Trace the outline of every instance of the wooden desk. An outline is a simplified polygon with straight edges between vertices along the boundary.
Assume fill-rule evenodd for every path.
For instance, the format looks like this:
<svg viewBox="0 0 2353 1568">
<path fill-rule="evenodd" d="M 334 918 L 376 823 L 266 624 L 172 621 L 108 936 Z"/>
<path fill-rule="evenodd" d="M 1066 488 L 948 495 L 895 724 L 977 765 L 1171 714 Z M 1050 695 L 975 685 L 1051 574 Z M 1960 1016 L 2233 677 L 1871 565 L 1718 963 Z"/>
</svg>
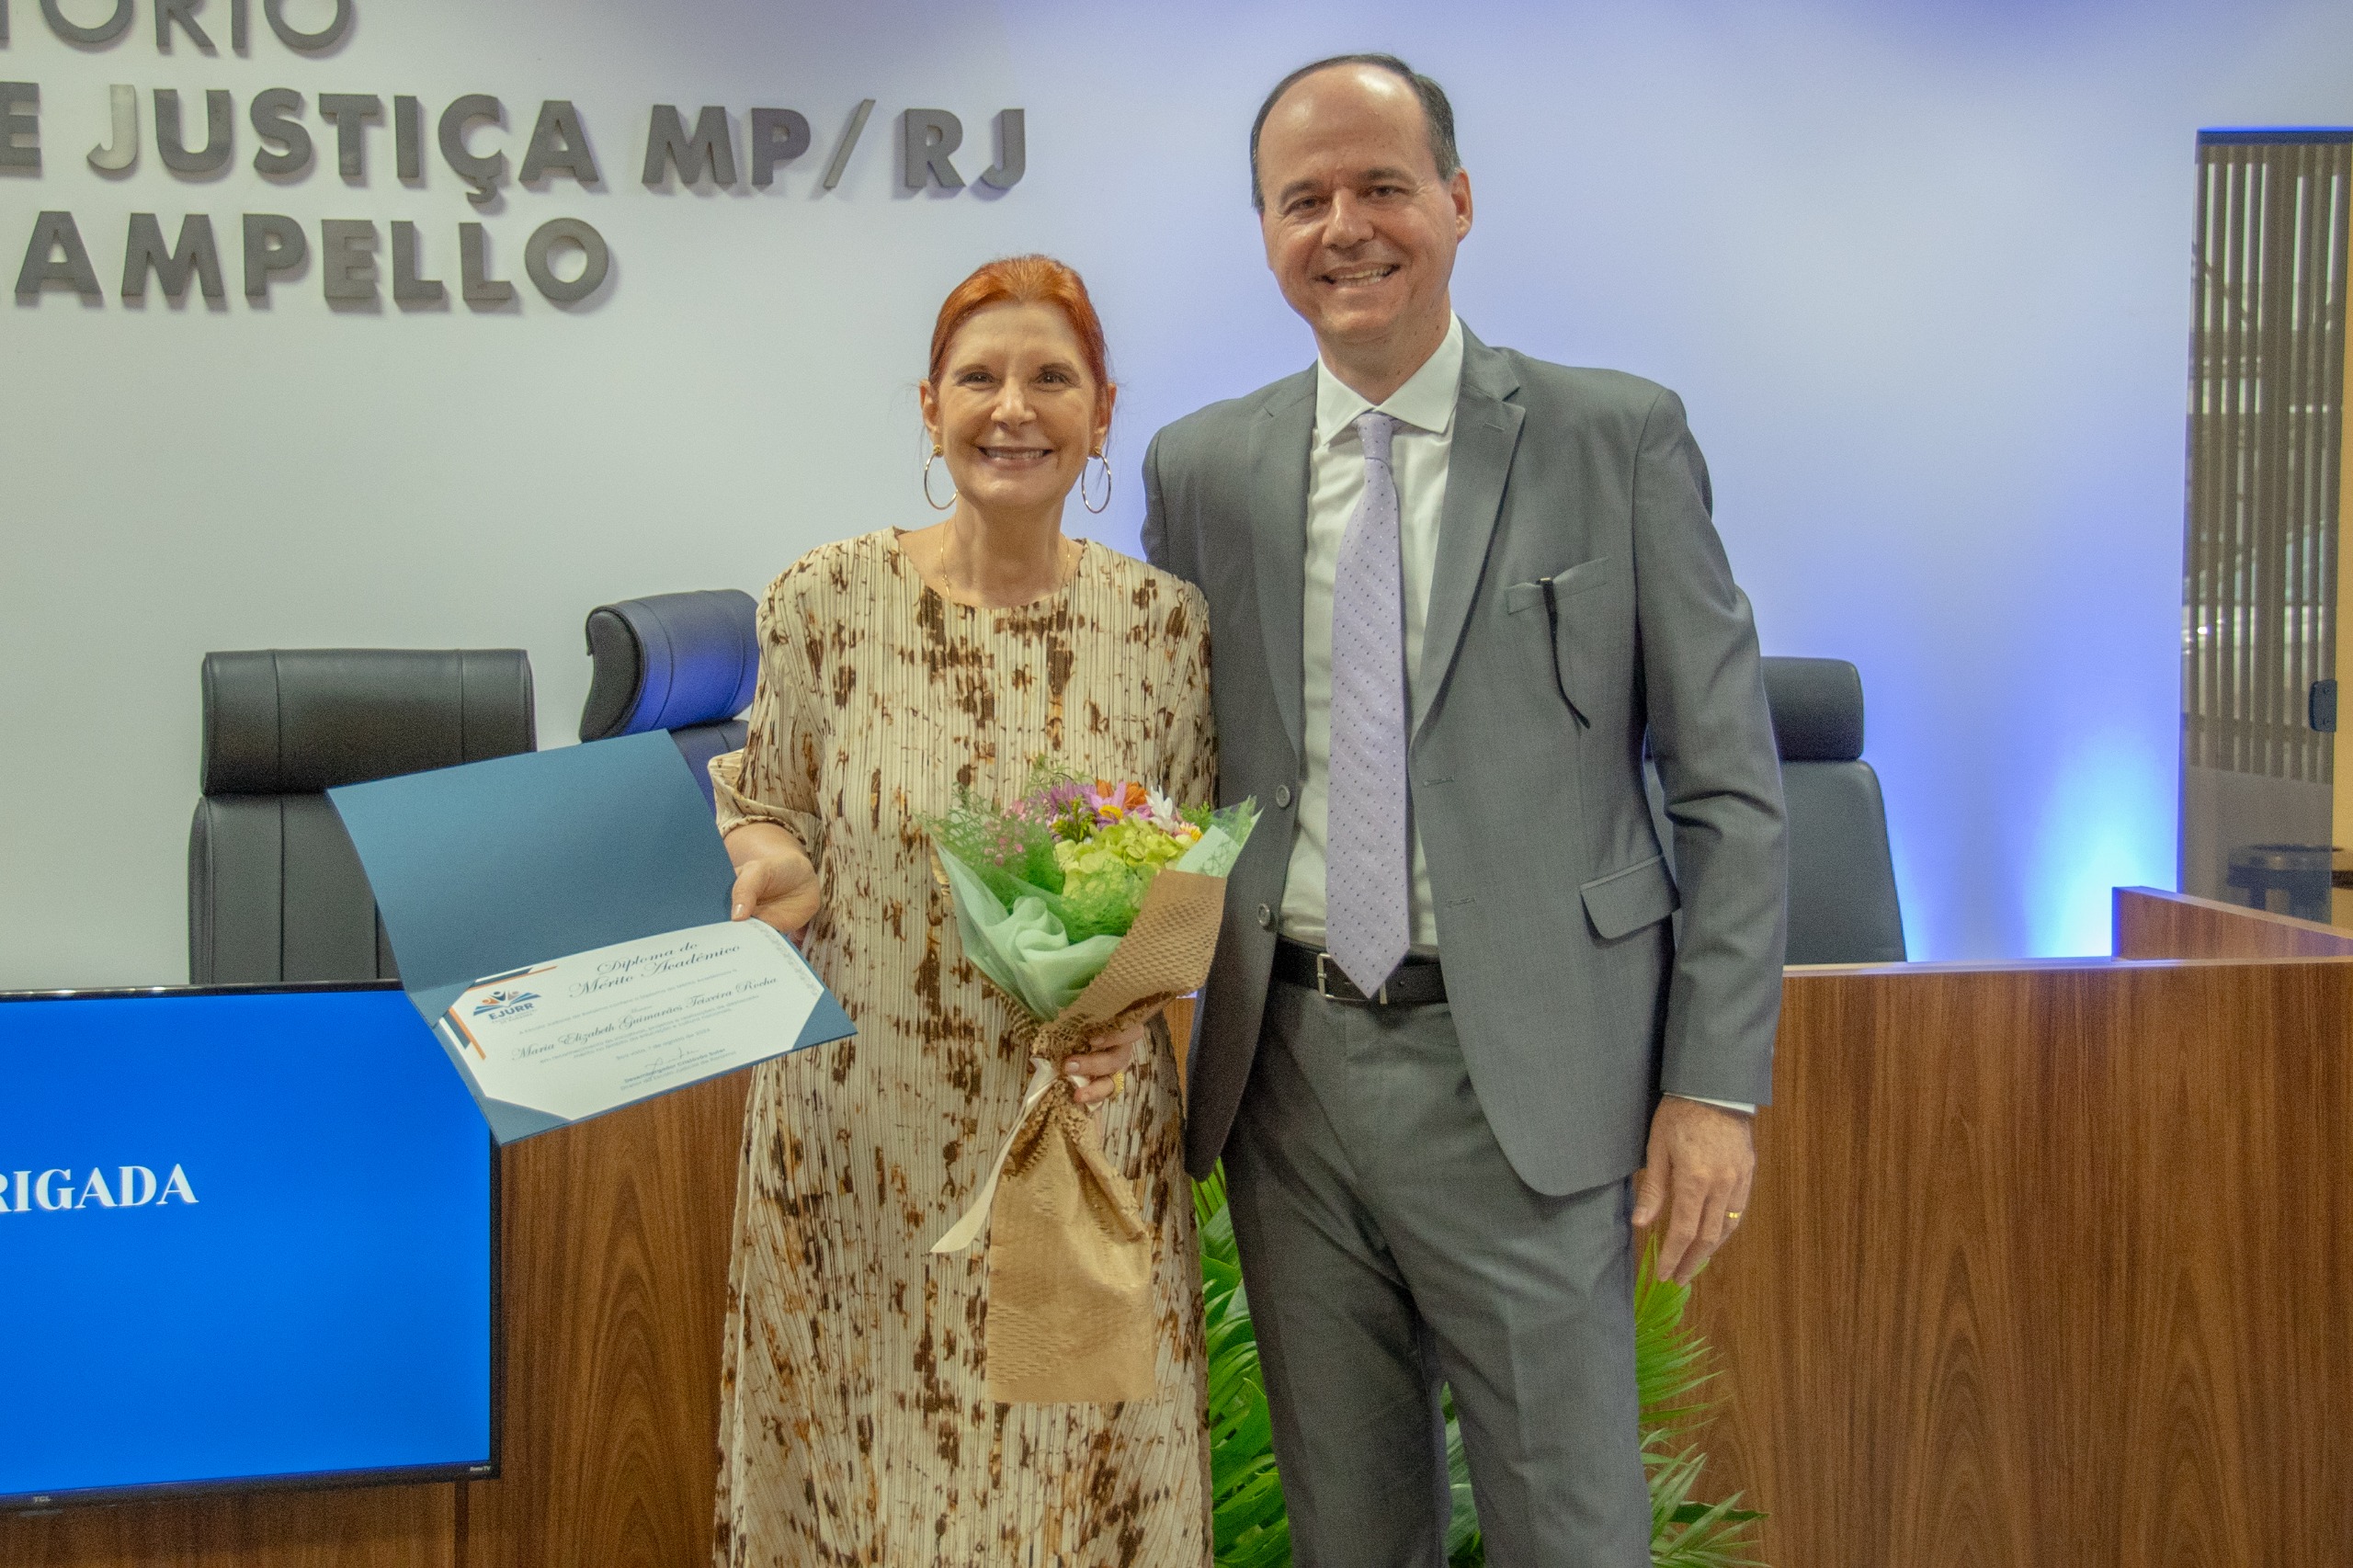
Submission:
<svg viewBox="0 0 2353 1568">
<path fill-rule="evenodd" d="M 2296 959 L 1911 966 L 1789 972 L 1775 1105 L 1759 1121 L 1760 1174 L 1741 1236 L 1700 1281 L 1697 1315 L 1722 1350 L 1727 1408 L 1710 1432 L 1711 1495 L 1738 1486 L 1769 1513 L 1760 1556 L 1781 1568 L 2335 1568 L 2353 1554 L 2353 961 Z M 2227 906 L 2142 894 L 2129 913 L 2136 945 L 2298 946 L 2313 938 L 2243 910 L 2256 928 L 2234 928 Z"/>
<path fill-rule="evenodd" d="M 2120 959 L 2277 959 L 2353 956 L 2353 930 L 2188 895 L 2145 888 L 2119 888 L 2113 894 L 2113 954 Z"/>
<path fill-rule="evenodd" d="M 1722 1349 L 1726 1410 L 1710 1432 L 1711 1495 L 1739 1486 L 1769 1513 L 1762 1555 L 1778 1568 L 2336 1568 L 2353 1551 L 2353 972 L 2347 933 L 2139 890 L 2119 893 L 2120 949 L 2158 960 L 1794 970 L 1789 974 L 1775 1107 L 1760 1119 L 1761 1174 L 1741 1237 L 1702 1280 L 1697 1312 Z M 97 1509 L 0 1523 L 0 1562 L 69 1568 L 158 1564 L 281 1568 L 693 1568 L 709 1561 L 720 1322 L 744 1083 L 738 1075 L 506 1152 L 506 1475 L 499 1481 Z"/>
</svg>

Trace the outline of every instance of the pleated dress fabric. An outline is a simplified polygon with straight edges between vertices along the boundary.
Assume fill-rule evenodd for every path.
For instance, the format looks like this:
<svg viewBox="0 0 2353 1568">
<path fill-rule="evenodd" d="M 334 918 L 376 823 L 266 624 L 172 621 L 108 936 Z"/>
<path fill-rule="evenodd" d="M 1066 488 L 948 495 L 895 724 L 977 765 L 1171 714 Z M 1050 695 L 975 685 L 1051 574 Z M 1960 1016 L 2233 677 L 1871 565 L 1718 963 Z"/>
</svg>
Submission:
<svg viewBox="0 0 2353 1568">
<path fill-rule="evenodd" d="M 824 900 L 804 950 L 858 1026 L 855 1039 L 769 1062 L 755 1071 L 742 1150 L 723 1359 L 715 1562 L 738 1568 L 854 1564 L 1197 1567 L 1209 1562 L 1202 1343 L 1193 1212 L 1181 1162 L 1180 1085 L 1162 1030 L 1098 1119 L 1108 1158 L 1133 1181 L 1155 1237 L 1158 1393 L 1126 1404 L 1002 1405 L 987 1399 L 984 1360 L 986 1239 L 966 1254 L 932 1256 L 926 1249 L 964 1210 L 1016 1122 L 1031 1066 L 1013 1037 L 1017 1013 L 962 956 L 952 908 L 920 819 L 948 811 L 961 784 L 994 804 L 1016 798 L 1040 756 L 1090 776 L 1142 780 L 1187 803 L 1211 799 L 1216 775 L 1205 607 L 1194 587 L 1090 541 L 1064 590 L 1017 609 L 961 607 L 928 587 L 886 531 L 815 550 L 773 582 L 759 612 L 762 666 L 745 747 L 713 763 L 722 830 L 748 818 L 779 822 L 797 834 L 819 869 Z"/>
</svg>

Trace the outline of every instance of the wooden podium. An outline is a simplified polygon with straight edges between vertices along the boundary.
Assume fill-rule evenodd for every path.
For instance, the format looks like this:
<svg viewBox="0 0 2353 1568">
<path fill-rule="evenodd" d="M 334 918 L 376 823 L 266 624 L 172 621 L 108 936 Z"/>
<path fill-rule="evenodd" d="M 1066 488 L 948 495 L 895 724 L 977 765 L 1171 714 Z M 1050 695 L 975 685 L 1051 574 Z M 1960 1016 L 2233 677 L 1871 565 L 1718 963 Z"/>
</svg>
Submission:
<svg viewBox="0 0 2353 1568">
<path fill-rule="evenodd" d="M 2353 1551 L 2353 934 L 2170 893 L 2118 890 L 2116 960 L 1790 971 L 1775 1099 L 1759 1122 L 1760 1172 L 1741 1236 L 1699 1282 L 1699 1320 L 1720 1347 L 1726 1409 L 1709 1434 L 1711 1496 L 1737 1486 L 1768 1514 L 1759 1557 L 1779 1568 L 2325 1568 Z"/>
<path fill-rule="evenodd" d="M 1768 1514 L 1760 1556 L 1784 1568 L 2338 1568 L 2353 1547 L 2353 933 L 2143 889 L 2118 892 L 2116 960 L 1790 970 L 1774 1107 L 1759 1119 L 1760 1174 L 1741 1235 L 1699 1282 L 1697 1314 L 1720 1348 L 1723 1413 L 1707 1433 L 1710 1496 L 1738 1488 Z M 501 1480 L 92 1508 L 0 1522 L 0 1562 L 62 1568 L 159 1564 L 282 1568 L 697 1568 L 710 1561 L 719 1344 L 744 1084 L 740 1074 L 505 1151 L 505 1468 Z"/>
</svg>

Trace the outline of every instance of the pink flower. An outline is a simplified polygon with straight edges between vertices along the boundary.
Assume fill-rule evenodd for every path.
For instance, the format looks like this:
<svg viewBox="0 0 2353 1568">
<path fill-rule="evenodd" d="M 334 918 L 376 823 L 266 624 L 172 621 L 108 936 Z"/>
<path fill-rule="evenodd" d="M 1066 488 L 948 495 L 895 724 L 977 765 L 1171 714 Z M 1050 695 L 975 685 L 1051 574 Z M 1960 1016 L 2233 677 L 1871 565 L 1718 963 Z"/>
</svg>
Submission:
<svg viewBox="0 0 2353 1568">
<path fill-rule="evenodd" d="M 1097 778 L 1087 798 L 1099 825 L 1118 822 L 1136 814 L 1148 814 L 1149 799 L 1142 786 L 1132 781 L 1118 783 Z"/>
</svg>

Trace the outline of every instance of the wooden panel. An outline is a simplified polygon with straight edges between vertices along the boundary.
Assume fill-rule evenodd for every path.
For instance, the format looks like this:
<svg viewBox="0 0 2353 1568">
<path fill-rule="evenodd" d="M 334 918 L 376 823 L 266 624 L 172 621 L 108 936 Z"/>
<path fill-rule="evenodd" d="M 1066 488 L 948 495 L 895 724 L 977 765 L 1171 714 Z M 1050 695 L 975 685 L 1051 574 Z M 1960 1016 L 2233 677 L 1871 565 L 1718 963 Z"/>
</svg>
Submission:
<svg viewBox="0 0 2353 1568">
<path fill-rule="evenodd" d="M 0 1517 L 0 1562 L 14 1568 L 456 1568 L 453 1484 L 259 1493 L 195 1501 L 79 1507 L 39 1517 Z"/>
<path fill-rule="evenodd" d="M 1742 1235 L 1700 1281 L 1697 1317 L 1722 1351 L 1727 1409 L 1711 1431 L 1711 1491 L 1739 1487 L 1768 1513 L 1761 1556 L 1782 1568 L 1982 1568 L 2066 1563 L 2072 1568 L 2338 1568 L 2353 1538 L 2353 1448 L 2337 1435 L 2353 1393 L 2353 1221 L 2345 1155 L 2353 1134 L 2353 962 L 1896 969 L 1791 974 L 1787 983 L 1776 1105 L 1759 1119 L 1760 1173 Z"/>
<path fill-rule="evenodd" d="M 504 1152 L 505 1463 L 501 1480 L 467 1483 L 463 1553 L 466 1568 L 670 1568 L 709 1561 L 714 1502 L 718 1387 L 729 1245 L 747 1073 L 740 1073 L 572 1128 L 540 1135 Z"/>
<path fill-rule="evenodd" d="M 2118 888 L 2113 896 L 2115 956 L 2121 959 L 2279 959 L 2353 956 L 2353 933 L 2326 925 L 2189 895 L 2144 888 Z"/>
</svg>

